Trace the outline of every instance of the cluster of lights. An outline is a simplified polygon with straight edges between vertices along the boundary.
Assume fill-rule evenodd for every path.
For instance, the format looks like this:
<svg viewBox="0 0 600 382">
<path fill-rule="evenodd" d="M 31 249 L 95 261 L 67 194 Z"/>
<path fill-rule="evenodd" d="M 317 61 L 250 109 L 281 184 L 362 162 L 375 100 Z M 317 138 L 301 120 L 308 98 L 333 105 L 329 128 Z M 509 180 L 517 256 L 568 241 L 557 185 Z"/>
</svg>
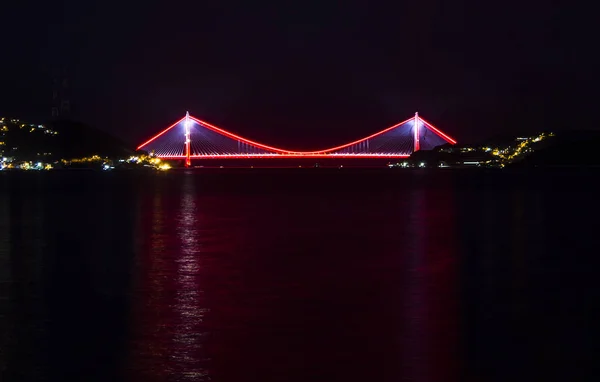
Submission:
<svg viewBox="0 0 600 382">
<path fill-rule="evenodd" d="M 501 160 L 500 166 L 502 167 L 506 164 L 519 158 L 523 155 L 534 150 L 531 147 L 531 145 L 554 135 L 553 133 L 544 133 L 533 137 L 524 137 L 517 138 L 518 144 L 515 146 L 511 146 L 504 148 L 492 148 L 487 147 L 483 150 L 487 152 L 491 151 L 491 154 L 497 157 Z"/>
<path fill-rule="evenodd" d="M 388 164 L 388 167 L 392 168 L 395 167 L 406 168 L 410 168 L 415 167 L 415 166 L 407 161 L 403 161 L 405 162 L 397 163 L 392 163 Z M 426 167 L 426 163 L 424 162 L 419 162 L 417 166 L 417 167 L 421 168 L 425 168 Z"/>
<path fill-rule="evenodd" d="M 8 119 L 3 116 L 0 120 L 0 138 L 6 135 L 11 129 L 16 129 L 23 130 L 32 133 L 39 131 L 43 132 L 44 134 L 55 135 L 59 133 L 40 124 L 31 124 L 25 123 L 17 119 Z M 10 164 L 4 163 L 0 166 L 0 169 L 6 169 L 15 168 L 24 169 L 37 168 L 36 164 L 31 164 L 31 162 L 23 161 L 18 165 L 15 163 Z M 0 139 L 0 155 L 5 153 L 4 149 L 7 143 L 4 139 Z M 16 151 L 20 148 L 17 146 L 13 146 L 11 151 Z M 51 155 L 48 153 L 44 153 L 44 155 Z M 48 166 L 44 166 L 45 169 Z"/>
<path fill-rule="evenodd" d="M 6 123 L 10 123 L 14 125 L 18 125 L 19 129 L 29 128 L 29 132 L 33 132 L 35 131 L 42 130 L 45 134 L 56 135 L 59 133 L 48 128 L 44 125 L 38 124 L 31 124 L 23 123 L 18 119 L 12 119 L 8 120 L 2 116 L 0 119 L 0 131 L 5 132 L 9 131 L 9 127 Z"/>
<path fill-rule="evenodd" d="M 125 161 L 129 163 L 134 163 L 141 164 L 143 160 L 143 159 L 137 156 L 131 156 Z"/>
<path fill-rule="evenodd" d="M 140 155 L 138 156 L 131 156 L 125 159 L 119 159 L 118 163 L 127 163 L 147 167 L 151 167 L 163 171 L 167 170 L 172 167 L 168 164 L 163 162 L 160 158 L 144 155 Z M 114 162 L 107 157 L 103 158 L 98 155 L 93 155 L 89 157 L 79 158 L 68 160 L 62 160 L 63 164 L 68 165 L 74 163 L 79 163 L 102 162 L 102 169 L 105 171 L 109 171 L 115 169 Z"/>
<path fill-rule="evenodd" d="M 530 137 L 523 137 L 517 138 L 515 144 L 505 147 L 491 147 L 487 146 L 481 147 L 455 147 L 441 148 L 440 151 L 450 153 L 464 153 L 478 151 L 482 151 L 491 154 L 495 159 L 458 162 L 457 164 L 462 163 L 462 165 L 493 166 L 505 167 L 510 162 L 517 160 L 526 154 L 533 151 L 532 145 L 550 137 L 554 137 L 554 133 L 542 133 L 538 135 Z M 406 162 L 392 163 L 387 166 L 391 167 L 410 168 L 417 167 L 422 168 L 427 167 L 425 162 L 414 163 Z M 441 168 L 450 167 L 447 163 L 441 161 L 437 166 Z"/>
<path fill-rule="evenodd" d="M 20 130 L 31 133 L 38 131 L 48 135 L 57 135 L 57 132 L 41 124 L 32 124 L 26 123 L 18 119 L 8 119 L 4 117 L 0 117 L 0 155 L 3 154 L 2 148 L 7 144 L 2 137 L 12 129 Z M 0 170 L 6 169 L 25 170 L 49 170 L 53 168 L 53 164 L 48 163 L 22 160 L 16 161 L 14 157 L 0 157 Z M 92 155 L 87 157 L 68 159 L 63 159 L 55 163 L 61 166 L 69 166 L 73 164 L 96 164 L 106 171 L 114 169 L 113 161 L 106 157 L 102 157 L 99 155 Z M 158 157 L 143 155 L 131 156 L 126 159 L 121 159 L 117 162 L 125 162 L 146 167 L 151 167 L 157 170 L 165 171 L 171 168 L 169 164 L 164 162 Z M 40 152 L 37 156 L 47 156 L 52 154 L 47 152 Z M 18 150 L 18 147 L 12 147 L 12 150 Z"/>
<path fill-rule="evenodd" d="M 108 158 L 102 158 L 98 155 L 93 155 L 89 157 L 88 157 L 69 159 L 71 160 L 61 160 L 64 164 L 79 163 L 84 163 L 95 162 L 104 161 Z"/>
<path fill-rule="evenodd" d="M 4 157 L 0 159 L 0 170 L 10 169 L 13 170 L 50 170 L 54 168 L 53 164 L 49 163 L 27 161 L 17 162 L 13 161 L 13 158 Z M 115 169 L 112 161 L 107 158 L 103 158 L 97 155 L 93 155 L 93 156 L 80 158 L 76 158 L 68 160 L 61 160 L 60 163 L 67 166 L 77 163 L 100 163 L 103 171 L 109 171 Z M 162 162 L 159 158 L 149 158 L 151 159 L 135 157 L 137 158 L 131 162 L 137 164 L 150 163 L 150 166 L 157 170 L 164 171 L 171 169 L 171 166 L 167 163 Z M 130 160 L 123 160 L 123 159 L 118 162 L 125 162 Z"/>
<path fill-rule="evenodd" d="M 119 162 L 122 163 L 127 163 L 141 165 L 148 167 L 152 167 L 158 170 L 165 171 L 172 167 L 168 164 L 163 162 L 160 158 L 154 156 L 140 155 L 138 156 L 131 156 L 126 159 L 120 159 Z M 112 169 L 115 167 L 111 167 L 108 169 Z"/>
<path fill-rule="evenodd" d="M 38 170 L 36 171 L 45 170 L 50 170 L 54 167 L 49 163 L 37 162 L 35 163 L 30 161 L 26 161 L 17 163 L 11 162 L 6 158 L 2 158 L 2 160 L 0 163 L 0 170 L 18 169 L 21 170 Z"/>
</svg>

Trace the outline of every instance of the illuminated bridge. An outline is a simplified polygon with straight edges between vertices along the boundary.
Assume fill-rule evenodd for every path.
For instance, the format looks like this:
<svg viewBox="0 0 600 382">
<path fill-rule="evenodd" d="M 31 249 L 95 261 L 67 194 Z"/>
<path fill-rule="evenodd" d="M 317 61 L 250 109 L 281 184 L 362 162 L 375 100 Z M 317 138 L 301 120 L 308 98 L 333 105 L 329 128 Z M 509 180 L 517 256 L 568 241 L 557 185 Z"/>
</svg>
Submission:
<svg viewBox="0 0 600 382">
<path fill-rule="evenodd" d="M 247 139 L 196 118 L 187 113 L 184 117 L 139 146 L 137 150 L 144 150 L 164 159 L 185 159 L 186 166 L 190 165 L 192 159 L 250 158 L 296 158 L 300 157 L 329 158 L 337 157 L 346 158 L 406 158 L 412 153 L 419 150 L 430 150 L 437 146 L 447 143 L 455 145 L 456 141 L 416 114 L 412 117 L 393 126 L 358 140 L 334 147 L 316 151 L 291 151 L 270 146 Z"/>
</svg>

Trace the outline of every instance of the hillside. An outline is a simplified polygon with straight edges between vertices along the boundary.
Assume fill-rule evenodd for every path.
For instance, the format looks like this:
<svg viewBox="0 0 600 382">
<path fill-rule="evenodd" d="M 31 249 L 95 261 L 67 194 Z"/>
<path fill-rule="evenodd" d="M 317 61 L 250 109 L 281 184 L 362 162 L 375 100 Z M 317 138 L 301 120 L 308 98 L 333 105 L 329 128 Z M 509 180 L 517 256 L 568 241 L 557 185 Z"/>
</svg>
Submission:
<svg viewBox="0 0 600 382">
<path fill-rule="evenodd" d="M 61 158 L 76 158 L 94 155 L 113 157 L 125 157 L 133 154 L 134 150 L 124 142 L 117 138 L 97 128 L 76 122 L 68 121 L 49 122 L 48 126 L 58 133 L 53 149 L 59 154 Z"/>
<path fill-rule="evenodd" d="M 43 125 L 27 123 L 17 119 L 11 119 L 1 118 L 0 123 L 0 154 L 5 157 L 11 157 L 17 160 L 36 160 L 52 161 L 63 159 L 79 158 L 97 155 L 104 157 L 127 157 L 135 152 L 124 142 L 101 130 L 85 124 L 71 121 L 55 121 Z"/>
<path fill-rule="evenodd" d="M 542 149 L 532 153 L 522 161 L 513 165 L 516 167 L 542 167 L 565 166 L 600 166 L 600 157 L 597 153 L 600 146 L 600 132 L 596 131 L 575 131 L 573 132 L 563 132 L 557 133 L 556 138 L 552 140 L 552 144 Z"/>
</svg>

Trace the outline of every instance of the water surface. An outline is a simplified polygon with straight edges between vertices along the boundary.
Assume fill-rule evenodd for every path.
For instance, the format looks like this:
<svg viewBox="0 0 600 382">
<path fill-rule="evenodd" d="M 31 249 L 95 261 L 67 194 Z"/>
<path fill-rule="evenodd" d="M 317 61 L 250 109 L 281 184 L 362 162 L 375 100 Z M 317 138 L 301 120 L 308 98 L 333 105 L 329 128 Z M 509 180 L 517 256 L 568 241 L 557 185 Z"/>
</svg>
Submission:
<svg viewBox="0 0 600 382">
<path fill-rule="evenodd" d="M 0 376 L 2 381 L 210 381 L 469 381 L 598 380 L 592 367 L 599 353 L 593 330 L 598 321 L 598 213 L 598 174 L 581 172 L 521 174 L 443 171 L 377 171 L 342 169 L 222 170 L 157 173 L 109 173 L 87 172 L 0 174 Z"/>
</svg>

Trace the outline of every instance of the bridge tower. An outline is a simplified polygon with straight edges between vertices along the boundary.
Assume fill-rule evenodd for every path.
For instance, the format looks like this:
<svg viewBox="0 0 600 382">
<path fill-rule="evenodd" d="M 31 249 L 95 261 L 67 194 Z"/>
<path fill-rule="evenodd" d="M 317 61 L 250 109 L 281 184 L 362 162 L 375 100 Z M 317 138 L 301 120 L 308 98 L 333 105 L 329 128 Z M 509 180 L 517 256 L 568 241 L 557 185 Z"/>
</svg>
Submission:
<svg viewBox="0 0 600 382">
<path fill-rule="evenodd" d="M 418 112 L 415 113 L 414 122 L 414 130 L 413 128 L 414 136 L 414 149 L 413 153 L 420 150 L 420 143 L 419 139 L 420 135 L 419 130 L 419 124 L 420 120 L 418 114 Z"/>
<path fill-rule="evenodd" d="M 189 112 L 186 111 L 185 122 L 184 120 L 185 134 L 185 167 L 190 167 L 191 165 L 191 152 L 190 148 L 191 144 L 190 129 L 191 123 L 192 123 L 190 119 Z"/>
</svg>

